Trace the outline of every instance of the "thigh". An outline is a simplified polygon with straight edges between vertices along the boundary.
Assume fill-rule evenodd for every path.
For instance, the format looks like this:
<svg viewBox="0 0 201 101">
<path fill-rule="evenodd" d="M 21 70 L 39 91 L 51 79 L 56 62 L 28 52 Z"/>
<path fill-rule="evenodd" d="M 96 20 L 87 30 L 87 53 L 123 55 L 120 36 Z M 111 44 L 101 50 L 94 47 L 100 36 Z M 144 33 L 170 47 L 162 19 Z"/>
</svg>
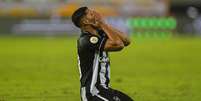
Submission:
<svg viewBox="0 0 201 101">
<path fill-rule="evenodd" d="M 109 101 L 135 101 L 133 100 L 132 99 L 132 98 L 125 94 L 117 90 L 115 90 L 110 88 L 108 89 L 101 89 L 101 92 L 98 94 L 101 95 L 103 98 L 108 99 L 106 101 L 108 100 Z M 104 101 L 106 100 L 102 100 Z"/>
<path fill-rule="evenodd" d="M 90 94 L 88 95 L 87 93 L 88 96 L 87 97 L 88 101 L 135 101 L 131 99 L 133 98 L 131 98 L 127 95 L 117 90 L 115 90 L 110 88 L 108 89 L 100 89 L 100 91 L 97 95 L 93 96 Z"/>
<path fill-rule="evenodd" d="M 94 96 L 90 98 L 91 99 L 87 101 L 104 101 L 104 100 L 96 96 Z"/>
<path fill-rule="evenodd" d="M 120 91 L 116 90 L 113 90 L 113 100 L 116 101 L 134 101 L 132 98 L 125 94 Z"/>
</svg>

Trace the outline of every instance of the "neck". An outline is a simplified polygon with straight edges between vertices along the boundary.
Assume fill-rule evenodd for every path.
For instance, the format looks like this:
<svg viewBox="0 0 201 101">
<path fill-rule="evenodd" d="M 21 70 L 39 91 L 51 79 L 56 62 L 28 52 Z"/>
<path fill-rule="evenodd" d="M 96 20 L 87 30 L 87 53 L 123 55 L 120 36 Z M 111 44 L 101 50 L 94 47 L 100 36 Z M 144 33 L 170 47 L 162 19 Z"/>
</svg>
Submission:
<svg viewBox="0 0 201 101">
<path fill-rule="evenodd" d="M 97 31 L 92 27 L 90 26 L 85 26 L 81 28 L 83 29 L 82 30 L 90 33 L 94 35 L 98 35 Z"/>
</svg>

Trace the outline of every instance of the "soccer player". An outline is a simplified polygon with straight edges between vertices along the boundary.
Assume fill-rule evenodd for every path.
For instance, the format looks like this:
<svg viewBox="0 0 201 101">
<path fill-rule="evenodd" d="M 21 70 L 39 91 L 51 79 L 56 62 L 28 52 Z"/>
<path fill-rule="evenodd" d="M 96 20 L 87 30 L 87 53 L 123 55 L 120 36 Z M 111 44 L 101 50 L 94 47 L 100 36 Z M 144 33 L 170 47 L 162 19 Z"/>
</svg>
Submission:
<svg viewBox="0 0 201 101">
<path fill-rule="evenodd" d="M 95 11 L 86 7 L 81 7 L 74 12 L 72 16 L 72 21 L 74 25 L 81 29 L 81 34 L 78 40 L 78 44 L 77 49 L 78 47 L 78 61 L 80 74 L 81 90 L 81 100 L 84 101 L 133 101 L 132 99 L 125 94 L 119 91 L 113 89 L 109 87 L 110 77 L 110 62 L 108 54 L 108 52 L 121 51 L 122 49 L 130 44 L 130 40 L 128 39 L 127 35 L 109 25 L 105 23 L 101 15 Z"/>
</svg>

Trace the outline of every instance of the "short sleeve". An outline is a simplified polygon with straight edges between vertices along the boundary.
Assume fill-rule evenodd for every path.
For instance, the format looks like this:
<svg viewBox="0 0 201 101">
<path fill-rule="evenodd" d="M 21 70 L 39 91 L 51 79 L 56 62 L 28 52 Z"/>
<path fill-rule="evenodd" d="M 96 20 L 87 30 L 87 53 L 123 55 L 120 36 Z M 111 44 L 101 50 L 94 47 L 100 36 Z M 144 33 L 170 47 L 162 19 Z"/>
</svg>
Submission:
<svg viewBox="0 0 201 101">
<path fill-rule="evenodd" d="M 96 50 L 103 51 L 104 49 L 105 44 L 107 39 L 106 37 L 97 36 L 93 35 L 91 35 L 87 34 L 89 35 L 84 35 L 81 39 L 81 43 L 83 48 L 87 48 L 92 50 Z"/>
</svg>

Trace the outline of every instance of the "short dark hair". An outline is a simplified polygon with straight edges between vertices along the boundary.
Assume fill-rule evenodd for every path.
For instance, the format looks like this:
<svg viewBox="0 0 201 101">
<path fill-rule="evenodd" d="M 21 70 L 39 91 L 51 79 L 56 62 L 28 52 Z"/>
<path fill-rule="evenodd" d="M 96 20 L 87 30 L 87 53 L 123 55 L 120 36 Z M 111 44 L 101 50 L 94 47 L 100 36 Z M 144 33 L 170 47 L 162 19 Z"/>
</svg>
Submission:
<svg viewBox="0 0 201 101">
<path fill-rule="evenodd" d="M 81 7 L 77 9 L 72 15 L 72 21 L 74 24 L 76 26 L 80 28 L 80 21 L 85 14 L 86 14 L 86 9 L 87 11 L 88 7 Z"/>
</svg>

